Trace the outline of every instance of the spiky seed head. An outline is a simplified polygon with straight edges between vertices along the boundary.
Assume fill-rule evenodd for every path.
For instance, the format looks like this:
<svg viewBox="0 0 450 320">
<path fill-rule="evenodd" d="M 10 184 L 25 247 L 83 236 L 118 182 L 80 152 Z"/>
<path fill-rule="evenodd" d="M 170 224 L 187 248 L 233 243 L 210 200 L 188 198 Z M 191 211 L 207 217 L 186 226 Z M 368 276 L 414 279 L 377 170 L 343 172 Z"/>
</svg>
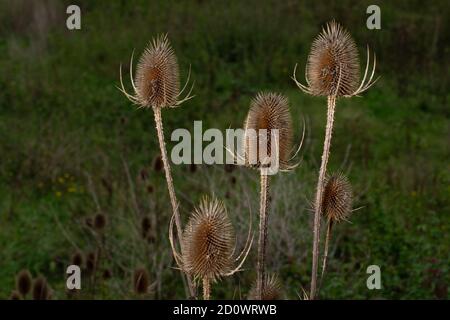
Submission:
<svg viewBox="0 0 450 320">
<path fill-rule="evenodd" d="M 230 272 L 233 262 L 232 254 L 235 243 L 234 236 L 234 231 L 228 216 L 223 202 L 215 198 L 204 197 L 198 206 L 194 210 L 183 235 L 183 266 L 185 271 L 198 279 L 209 278 L 212 282 L 218 279 L 225 273 Z"/>
<path fill-rule="evenodd" d="M 84 266 L 83 265 L 84 260 L 84 256 L 82 252 L 79 249 L 72 254 L 71 260 L 71 264 L 74 265 L 76 265 L 80 267 Z"/>
<path fill-rule="evenodd" d="M 108 268 L 104 270 L 102 276 L 103 279 L 107 280 L 111 278 L 112 276 L 112 270 Z"/>
<path fill-rule="evenodd" d="M 10 295 L 9 299 L 12 300 L 21 300 L 22 298 L 21 294 L 18 291 L 14 290 L 13 290 Z"/>
<path fill-rule="evenodd" d="M 29 270 L 22 270 L 17 274 L 16 279 L 16 290 L 24 297 L 30 292 L 32 284 L 32 276 Z"/>
<path fill-rule="evenodd" d="M 98 231 L 103 231 L 107 223 L 107 219 L 105 214 L 99 213 L 97 213 L 94 217 L 94 228 Z"/>
<path fill-rule="evenodd" d="M 134 292 L 137 294 L 144 294 L 148 293 L 148 289 L 150 284 L 148 271 L 144 268 L 139 268 L 134 271 L 133 278 L 133 282 Z"/>
<path fill-rule="evenodd" d="M 282 297 L 281 288 L 281 284 L 276 274 L 267 274 L 264 280 L 264 289 L 262 293 L 262 300 L 280 300 Z M 257 283 L 255 282 L 252 287 L 248 295 L 248 300 L 258 300 L 257 289 Z"/>
<path fill-rule="evenodd" d="M 339 96 L 350 95 L 357 89 L 360 75 L 359 60 L 356 45 L 349 32 L 339 24 L 333 20 L 326 25 L 326 26 L 313 42 L 307 65 L 307 75 L 312 93 L 319 96 L 330 96 L 334 95 Z"/>
<path fill-rule="evenodd" d="M 323 215 L 329 219 L 334 222 L 339 222 L 348 218 L 351 213 L 352 207 L 352 189 L 351 185 L 349 181 L 345 175 L 341 173 L 337 173 L 328 177 L 325 182 L 325 186 L 323 195 L 322 206 L 322 211 Z"/>
<path fill-rule="evenodd" d="M 156 156 L 153 162 L 153 165 L 154 171 L 159 172 L 163 169 L 163 163 L 161 155 L 157 155 L 159 156 Z"/>
<path fill-rule="evenodd" d="M 288 163 L 290 154 L 292 147 L 292 141 L 293 137 L 292 124 L 287 98 L 280 94 L 269 92 L 270 93 L 259 92 L 251 102 L 250 109 L 244 124 L 244 152 L 246 164 L 258 167 L 262 166 L 262 160 L 259 154 L 259 144 L 266 145 L 266 150 L 262 156 L 267 153 L 267 156 L 272 157 L 271 152 L 272 144 L 278 145 L 278 157 L 280 168 L 286 167 Z M 278 141 L 272 141 L 271 130 L 278 130 Z M 267 130 L 267 138 L 258 134 L 262 130 Z"/>
<path fill-rule="evenodd" d="M 177 59 L 168 39 L 167 35 L 163 35 L 155 39 L 153 39 L 140 58 L 137 65 L 136 77 L 135 81 L 136 87 L 136 94 L 139 102 L 142 106 L 149 107 L 157 107 L 161 108 L 173 106 L 177 101 L 177 97 L 179 93 L 179 73 Z"/>
<path fill-rule="evenodd" d="M 50 298 L 50 291 L 46 278 L 42 276 L 38 276 L 34 281 L 33 283 L 32 294 L 34 300 L 46 300 Z"/>
</svg>

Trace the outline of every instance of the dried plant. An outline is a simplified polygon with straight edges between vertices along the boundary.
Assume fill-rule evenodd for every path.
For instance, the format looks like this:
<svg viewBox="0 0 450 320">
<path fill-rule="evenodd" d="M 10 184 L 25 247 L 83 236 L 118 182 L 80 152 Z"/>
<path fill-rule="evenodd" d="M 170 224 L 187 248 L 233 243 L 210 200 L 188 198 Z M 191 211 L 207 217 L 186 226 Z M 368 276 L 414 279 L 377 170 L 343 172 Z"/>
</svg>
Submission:
<svg viewBox="0 0 450 320">
<path fill-rule="evenodd" d="M 84 262 L 84 256 L 82 252 L 78 250 L 72 254 L 71 260 L 71 264 L 74 265 L 76 265 L 80 267 L 82 267 Z"/>
<path fill-rule="evenodd" d="M 134 271 L 133 276 L 133 288 L 135 293 L 139 295 L 145 294 L 148 293 L 149 288 L 150 284 L 149 275 L 147 269 L 143 268 L 139 268 Z"/>
<path fill-rule="evenodd" d="M 30 292 L 32 284 L 32 276 L 29 270 L 22 270 L 17 274 L 16 279 L 16 289 L 20 294 L 24 299 L 29 292 Z"/>
<path fill-rule="evenodd" d="M 260 173 L 260 203 L 258 253 L 257 276 L 257 296 L 262 300 L 262 295 L 265 289 L 265 259 L 267 243 L 268 212 L 269 206 L 269 176 L 267 170 L 268 167 L 275 164 L 268 162 L 266 156 L 270 159 L 274 156 L 281 170 L 288 170 L 296 167 L 289 165 L 290 155 L 292 148 L 292 122 L 287 98 L 279 94 L 273 93 L 259 93 L 251 102 L 250 109 L 244 124 L 244 151 L 245 163 L 250 165 L 259 169 Z M 278 139 L 272 140 L 277 136 L 272 133 L 278 129 Z M 276 155 L 271 155 L 274 144 Z M 265 147 L 265 152 L 261 152 L 260 147 Z"/>
<path fill-rule="evenodd" d="M 22 298 L 21 294 L 18 291 L 14 290 L 13 290 L 10 295 L 9 299 L 12 300 L 21 300 Z"/>
<path fill-rule="evenodd" d="M 337 173 L 328 177 L 325 184 L 322 202 L 322 214 L 327 220 L 327 229 L 325 243 L 324 254 L 322 266 L 322 279 L 325 272 L 327 260 L 329 244 L 331 237 L 331 233 L 333 225 L 342 221 L 346 221 L 352 212 L 352 202 L 353 198 L 351 185 L 346 176 L 341 173 Z"/>
<path fill-rule="evenodd" d="M 184 98 L 179 100 L 180 97 L 186 89 L 190 78 L 190 71 L 185 85 L 180 91 L 179 86 L 179 74 L 177 58 L 172 48 L 166 34 L 152 40 L 148 47 L 144 52 L 138 62 L 135 81 L 133 78 L 133 54 L 130 63 L 130 78 L 132 86 L 134 90 L 134 95 L 128 94 L 124 87 L 122 79 L 122 69 L 120 66 L 120 76 L 121 90 L 130 101 L 142 108 L 153 108 L 155 121 L 161 153 L 161 158 L 165 173 L 173 213 L 177 230 L 178 237 L 181 247 L 182 231 L 181 221 L 178 208 L 179 205 L 176 196 L 169 162 L 164 137 L 161 109 L 178 107 L 184 102 L 192 98 L 191 94 L 193 86 Z M 188 274 L 187 279 L 190 295 L 195 296 L 194 286 Z"/>
<path fill-rule="evenodd" d="M 293 79 L 299 88 L 305 93 L 317 96 L 327 96 L 328 101 L 326 130 L 321 164 L 320 168 L 315 200 L 313 252 L 310 298 L 314 299 L 316 295 L 320 231 L 320 217 L 322 209 L 321 201 L 324 187 L 327 165 L 329 157 L 336 101 L 337 97 L 349 97 L 358 96 L 372 86 L 378 79 L 373 80 L 376 66 L 376 56 L 374 55 L 371 75 L 367 79 L 370 62 L 370 52 L 367 46 L 367 61 L 364 75 L 359 86 L 357 86 L 359 79 L 359 65 L 358 54 L 355 43 L 349 33 L 338 22 L 332 21 L 323 29 L 321 34 L 314 40 L 305 70 L 306 86 L 296 80 L 296 65 L 294 69 Z"/>
<path fill-rule="evenodd" d="M 183 271 L 193 276 L 196 281 L 201 280 L 203 285 L 203 296 L 205 300 L 210 300 L 210 287 L 212 283 L 225 276 L 230 276 L 239 271 L 243 264 L 249 252 L 253 241 L 250 237 L 251 229 L 245 246 L 241 253 L 236 258 L 234 255 L 236 247 L 234 230 L 223 203 L 216 198 L 212 198 L 204 197 L 194 211 L 184 231 L 183 242 L 183 250 L 181 256 L 177 253 L 173 244 L 173 234 L 169 237 L 171 241 L 172 249 L 179 265 L 182 266 Z M 172 230 L 173 224 L 172 218 L 170 230 Z"/>
<path fill-rule="evenodd" d="M 262 293 L 260 299 L 258 293 L 258 286 L 257 282 L 254 283 L 248 295 L 248 300 L 278 300 L 282 299 L 281 284 L 276 274 L 272 274 L 270 275 L 266 275 L 264 281 L 264 289 Z"/>
<path fill-rule="evenodd" d="M 33 299 L 36 300 L 46 300 L 50 299 L 51 295 L 50 289 L 47 282 L 46 278 L 42 276 L 38 276 L 33 282 L 32 293 Z"/>
</svg>

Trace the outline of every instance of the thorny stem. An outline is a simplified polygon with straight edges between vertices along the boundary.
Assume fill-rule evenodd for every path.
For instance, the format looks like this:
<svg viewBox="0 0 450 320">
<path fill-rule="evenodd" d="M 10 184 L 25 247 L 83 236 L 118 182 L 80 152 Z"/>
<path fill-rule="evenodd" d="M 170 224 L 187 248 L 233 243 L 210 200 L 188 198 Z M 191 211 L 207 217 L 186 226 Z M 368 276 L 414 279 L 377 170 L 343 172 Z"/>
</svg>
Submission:
<svg viewBox="0 0 450 320">
<path fill-rule="evenodd" d="M 203 280 L 203 296 L 204 300 L 210 300 L 210 281 L 208 277 L 204 277 Z"/>
<path fill-rule="evenodd" d="M 265 258 L 267 242 L 267 231 L 268 211 L 268 207 L 269 203 L 268 198 L 269 182 L 267 174 L 261 170 L 260 190 L 260 210 L 259 233 L 258 252 L 257 275 L 257 297 L 260 301 L 262 298 L 262 294 L 264 291 L 265 263 Z"/>
<path fill-rule="evenodd" d="M 330 147 L 334 118 L 336 100 L 336 96 L 328 96 L 328 105 L 326 131 L 319 175 L 317 186 L 316 196 L 314 208 L 315 207 L 313 237 L 313 252 L 312 271 L 311 278 L 310 299 L 312 300 L 316 297 L 318 262 L 319 257 L 320 225 L 320 220 L 322 208 L 322 201 L 326 170 L 329 157 Z"/>
<path fill-rule="evenodd" d="M 169 194 L 177 231 L 178 239 L 180 246 L 181 250 L 183 250 L 182 242 L 182 230 L 180 217 L 178 209 L 178 203 L 174 189 L 173 180 L 172 178 L 170 165 L 168 160 L 166 146 L 165 144 L 163 128 L 161 112 L 161 108 L 156 106 L 153 107 L 154 115 L 158 137 L 161 154 L 161 156 L 163 163 Z M 195 297 L 195 292 L 192 280 L 189 274 L 185 274 L 188 283 L 189 293 L 191 297 Z"/>
</svg>

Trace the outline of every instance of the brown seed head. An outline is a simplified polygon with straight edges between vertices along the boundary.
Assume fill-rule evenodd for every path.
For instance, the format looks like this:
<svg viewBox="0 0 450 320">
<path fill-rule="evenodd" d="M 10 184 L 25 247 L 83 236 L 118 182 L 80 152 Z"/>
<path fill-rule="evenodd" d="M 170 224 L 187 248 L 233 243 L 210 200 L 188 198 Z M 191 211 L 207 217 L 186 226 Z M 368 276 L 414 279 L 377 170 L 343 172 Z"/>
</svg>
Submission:
<svg viewBox="0 0 450 320">
<path fill-rule="evenodd" d="M 81 251 L 77 250 L 78 251 L 74 252 L 71 258 L 71 263 L 72 265 L 76 265 L 80 267 L 84 266 L 83 265 L 84 259 L 83 253 Z"/>
<path fill-rule="evenodd" d="M 134 291 L 137 294 L 144 294 L 148 292 L 149 282 L 150 284 L 148 271 L 144 268 L 139 268 L 134 271 L 133 277 L 133 281 Z"/>
<path fill-rule="evenodd" d="M 144 239 L 146 238 L 150 230 L 151 226 L 151 221 L 149 217 L 143 217 L 141 221 L 141 234 Z"/>
<path fill-rule="evenodd" d="M 17 274 L 16 279 L 16 290 L 24 297 L 30 292 L 32 284 L 32 278 L 31 273 L 27 270 L 22 270 Z"/>
<path fill-rule="evenodd" d="M 33 299 L 36 300 L 46 300 L 50 298 L 50 291 L 46 278 L 42 276 L 39 276 L 34 280 L 33 285 L 32 291 Z"/>
<path fill-rule="evenodd" d="M 273 275 L 266 275 L 264 282 L 264 289 L 262 293 L 262 300 L 280 300 L 282 297 L 281 289 L 281 285 L 279 280 L 276 274 L 271 274 Z M 248 296 L 248 300 L 258 300 L 257 291 L 257 285 L 255 281 L 250 291 Z"/>
<path fill-rule="evenodd" d="M 194 211 L 184 232 L 183 239 L 184 254 L 183 257 L 183 266 L 186 272 L 198 279 L 208 278 L 214 282 L 224 274 L 230 271 L 233 263 L 232 254 L 234 246 L 234 233 L 232 225 L 228 217 L 223 203 L 216 198 L 204 197 Z"/>
<path fill-rule="evenodd" d="M 86 261 L 86 268 L 89 274 L 95 271 L 97 263 L 97 256 L 96 252 L 90 252 L 87 254 Z"/>
<path fill-rule="evenodd" d="M 341 173 L 337 173 L 327 178 L 325 185 L 323 196 L 322 205 L 322 211 L 323 215 L 329 219 L 334 222 L 339 222 L 348 218 L 351 213 L 352 207 L 352 189 L 351 185 L 346 176 Z"/>
<path fill-rule="evenodd" d="M 154 171 L 159 172 L 163 169 L 163 163 L 161 155 L 156 156 L 153 162 Z"/>
<path fill-rule="evenodd" d="M 350 95 L 357 89 L 360 75 L 358 52 L 354 41 L 348 31 L 339 24 L 333 20 L 327 24 L 327 25 L 313 42 L 307 65 L 307 76 L 312 94 L 320 96 L 330 96 L 334 95 L 339 96 Z"/>
<path fill-rule="evenodd" d="M 107 223 L 107 219 L 105 215 L 101 213 L 99 213 L 95 215 L 94 220 L 94 228 L 98 231 L 103 231 Z"/>
<path fill-rule="evenodd" d="M 176 103 L 179 92 L 179 75 L 177 59 L 166 35 L 163 35 L 155 39 L 153 39 L 138 61 L 135 81 L 136 85 L 136 93 L 139 104 L 146 107 L 157 107 L 161 108 L 173 106 Z"/>
<path fill-rule="evenodd" d="M 245 133 L 244 136 L 244 151 L 246 164 L 255 165 L 260 168 L 262 160 L 259 155 L 259 143 L 266 144 L 266 152 L 262 152 L 271 158 L 271 148 L 272 144 L 276 144 L 279 149 L 278 156 L 280 168 L 287 167 L 292 146 L 292 120 L 289 112 L 288 99 L 281 94 L 271 93 L 258 93 L 256 97 L 252 100 L 250 107 L 244 126 Z M 272 141 L 271 130 L 278 130 L 279 141 Z M 267 138 L 258 134 L 259 130 L 267 129 Z"/>
</svg>

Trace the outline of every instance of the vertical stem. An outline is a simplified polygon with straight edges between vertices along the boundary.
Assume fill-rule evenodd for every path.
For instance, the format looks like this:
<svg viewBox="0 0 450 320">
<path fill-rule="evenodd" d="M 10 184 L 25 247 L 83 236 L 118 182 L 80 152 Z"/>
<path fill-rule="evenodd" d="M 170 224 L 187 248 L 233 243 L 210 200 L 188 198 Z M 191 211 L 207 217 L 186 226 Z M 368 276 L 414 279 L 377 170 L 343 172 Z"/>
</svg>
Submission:
<svg viewBox="0 0 450 320">
<path fill-rule="evenodd" d="M 204 277 L 203 280 L 203 296 L 204 300 L 210 300 L 210 281 L 208 277 Z"/>
<path fill-rule="evenodd" d="M 326 234 L 324 250 L 324 254 L 322 266 L 321 281 L 322 283 L 322 281 L 326 267 L 328 254 L 329 247 L 329 243 L 331 238 L 331 233 L 333 222 L 329 217 L 328 222 L 327 230 Z"/>
<path fill-rule="evenodd" d="M 267 232 L 268 210 L 268 194 L 269 186 L 268 175 L 261 170 L 260 179 L 260 189 L 261 187 L 260 196 L 260 210 L 259 233 L 258 252 L 257 275 L 257 297 L 260 301 L 262 298 L 262 294 L 264 291 L 265 265 L 265 258 L 267 242 Z"/>
<path fill-rule="evenodd" d="M 322 208 L 322 199 L 325 177 L 327 165 L 329 157 L 330 147 L 334 118 L 336 98 L 335 96 L 328 96 L 327 120 L 326 131 L 319 175 L 317 186 L 315 202 L 315 207 L 313 237 L 313 252 L 312 271 L 311 278 L 310 299 L 314 299 L 316 295 L 317 283 L 317 277 L 319 253 L 320 227 L 320 220 Z"/>
<path fill-rule="evenodd" d="M 178 203 L 174 189 L 173 180 L 172 178 L 170 165 L 168 160 L 166 146 L 165 144 L 163 128 L 161 112 L 161 108 L 156 106 L 153 107 L 154 115 L 158 137 L 161 154 L 161 157 L 163 162 L 164 168 L 169 194 L 170 199 L 175 221 L 180 249 L 183 250 L 182 242 L 182 230 L 180 217 L 178 209 Z M 189 289 L 189 293 L 191 297 L 195 297 L 195 292 L 192 280 L 189 274 L 185 274 L 187 281 Z"/>
</svg>

